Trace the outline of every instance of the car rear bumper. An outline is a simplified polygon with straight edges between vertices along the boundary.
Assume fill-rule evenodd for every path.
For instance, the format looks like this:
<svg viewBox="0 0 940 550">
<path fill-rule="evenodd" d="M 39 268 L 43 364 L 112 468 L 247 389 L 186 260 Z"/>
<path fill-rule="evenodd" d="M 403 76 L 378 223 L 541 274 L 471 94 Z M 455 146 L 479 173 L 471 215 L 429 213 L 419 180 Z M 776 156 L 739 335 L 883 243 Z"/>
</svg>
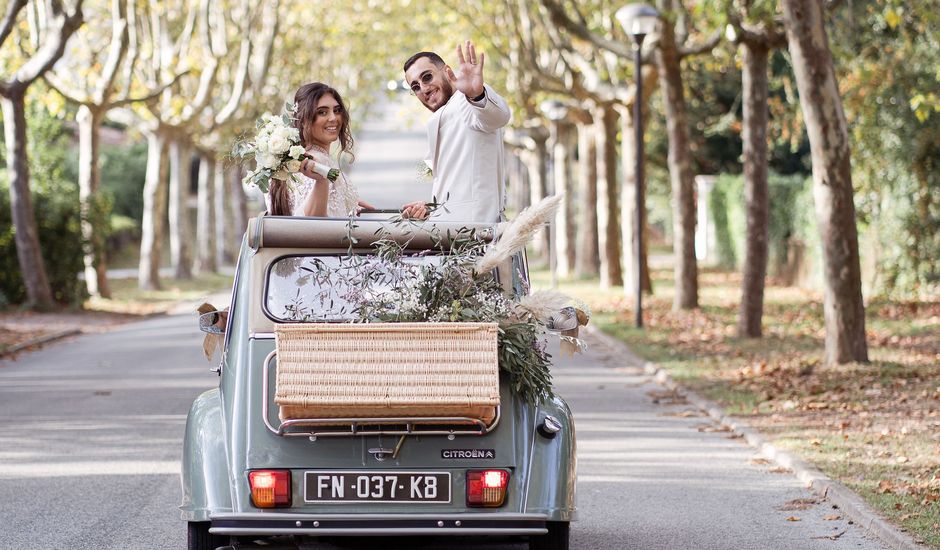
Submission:
<svg viewBox="0 0 940 550">
<path fill-rule="evenodd" d="M 211 516 L 210 533 L 235 536 L 244 535 L 372 536 L 445 535 L 539 535 L 547 533 L 546 522 L 548 518 L 543 514 L 491 513 L 453 514 L 310 514 L 288 513 L 250 513 L 246 514 L 220 514 Z"/>
</svg>

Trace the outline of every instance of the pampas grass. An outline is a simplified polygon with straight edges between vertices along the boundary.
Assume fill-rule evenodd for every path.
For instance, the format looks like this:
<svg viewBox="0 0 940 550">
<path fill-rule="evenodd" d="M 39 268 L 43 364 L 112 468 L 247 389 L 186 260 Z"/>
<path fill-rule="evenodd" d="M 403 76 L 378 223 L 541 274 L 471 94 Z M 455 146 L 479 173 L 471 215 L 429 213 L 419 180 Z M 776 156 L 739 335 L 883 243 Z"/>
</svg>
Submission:
<svg viewBox="0 0 940 550">
<path fill-rule="evenodd" d="M 478 273 L 485 273 L 495 268 L 525 246 L 539 229 L 553 217 L 562 200 L 563 196 L 559 194 L 548 197 L 525 209 L 513 220 L 501 225 L 501 234 L 497 242 L 490 247 L 474 266 L 474 270 Z"/>
<path fill-rule="evenodd" d="M 541 290 L 522 297 L 513 307 L 513 312 L 515 316 L 522 320 L 529 316 L 543 324 L 547 324 L 551 317 L 571 302 L 571 298 L 563 293 L 553 290 Z"/>
</svg>

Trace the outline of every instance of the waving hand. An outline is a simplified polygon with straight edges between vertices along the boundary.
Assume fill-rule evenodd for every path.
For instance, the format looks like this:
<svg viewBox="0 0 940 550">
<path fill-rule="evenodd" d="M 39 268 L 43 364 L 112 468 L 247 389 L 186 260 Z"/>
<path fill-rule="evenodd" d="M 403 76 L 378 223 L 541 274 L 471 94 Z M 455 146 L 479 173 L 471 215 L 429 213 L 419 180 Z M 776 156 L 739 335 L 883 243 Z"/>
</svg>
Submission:
<svg viewBox="0 0 940 550">
<path fill-rule="evenodd" d="M 478 58 L 474 45 L 469 40 L 465 42 L 466 50 L 466 56 L 464 52 L 464 45 L 458 45 L 457 52 L 459 63 L 455 72 L 456 78 L 456 88 L 470 98 L 478 97 L 483 93 L 484 89 L 483 67 L 484 65 L 484 55 L 481 51 Z"/>
</svg>

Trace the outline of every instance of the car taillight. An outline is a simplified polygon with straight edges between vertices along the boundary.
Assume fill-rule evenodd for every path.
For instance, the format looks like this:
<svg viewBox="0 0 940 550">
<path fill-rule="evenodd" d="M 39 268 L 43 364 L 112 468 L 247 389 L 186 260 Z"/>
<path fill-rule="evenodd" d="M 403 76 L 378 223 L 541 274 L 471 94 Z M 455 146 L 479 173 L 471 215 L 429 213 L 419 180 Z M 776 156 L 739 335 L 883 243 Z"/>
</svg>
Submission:
<svg viewBox="0 0 940 550">
<path fill-rule="evenodd" d="M 508 486 L 509 472 L 504 470 L 467 470 L 467 506 L 472 507 L 498 507 L 504 503 Z"/>
<path fill-rule="evenodd" d="M 248 473 L 253 505 L 259 508 L 268 508 L 282 506 L 289 506 L 291 502 L 291 481 L 290 470 L 255 470 Z"/>
</svg>

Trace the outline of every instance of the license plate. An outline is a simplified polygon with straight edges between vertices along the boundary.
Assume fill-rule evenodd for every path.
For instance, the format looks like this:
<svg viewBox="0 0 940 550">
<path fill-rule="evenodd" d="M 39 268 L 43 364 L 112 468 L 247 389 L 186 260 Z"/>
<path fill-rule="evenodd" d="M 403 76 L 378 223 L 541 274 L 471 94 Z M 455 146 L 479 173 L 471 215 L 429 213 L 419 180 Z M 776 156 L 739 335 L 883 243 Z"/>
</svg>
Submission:
<svg viewBox="0 0 940 550">
<path fill-rule="evenodd" d="M 449 503 L 451 499 L 451 482 L 450 473 L 442 472 L 361 471 L 306 471 L 305 476 L 305 502 L 365 502 L 394 503 L 398 502 L 417 503 Z"/>
</svg>

